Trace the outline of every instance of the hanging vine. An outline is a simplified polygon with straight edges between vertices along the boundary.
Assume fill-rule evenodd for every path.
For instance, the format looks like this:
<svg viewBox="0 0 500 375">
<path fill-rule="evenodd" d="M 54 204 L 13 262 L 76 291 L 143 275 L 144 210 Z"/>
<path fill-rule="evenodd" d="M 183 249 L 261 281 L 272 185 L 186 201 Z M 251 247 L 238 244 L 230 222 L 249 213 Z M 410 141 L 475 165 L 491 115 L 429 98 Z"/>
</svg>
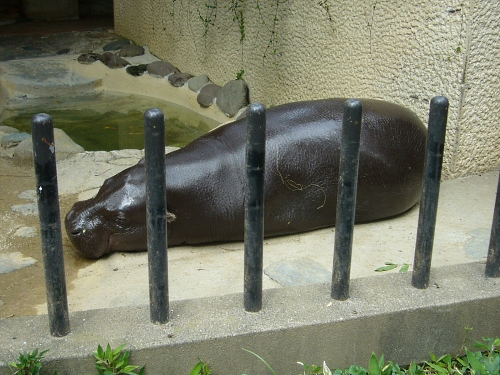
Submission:
<svg viewBox="0 0 500 375">
<path fill-rule="evenodd" d="M 187 4 L 188 8 L 192 7 L 196 8 L 195 14 L 202 25 L 202 38 L 208 38 L 211 30 L 218 30 L 222 28 L 221 24 L 230 20 L 229 27 L 237 26 L 239 33 L 239 41 L 241 46 L 242 64 L 243 66 L 243 45 L 246 38 L 246 14 L 251 9 L 256 9 L 262 25 L 268 35 L 267 40 L 262 56 L 263 65 L 268 58 L 272 58 L 272 63 L 279 66 L 280 48 L 280 42 L 282 37 L 279 33 L 279 22 L 283 19 L 285 10 L 284 5 L 290 7 L 290 0 L 266 0 L 265 2 L 261 0 L 228 0 L 224 1 L 212 0 L 172 0 L 172 7 L 171 16 L 175 17 L 176 13 L 174 5 L 182 3 Z M 320 8 L 324 11 L 329 22 L 333 22 L 329 0 L 316 0 L 312 6 L 316 6 Z M 272 9 L 271 17 L 263 12 L 263 5 Z M 237 75 L 239 79 L 243 76 L 244 70 L 242 69 Z"/>
</svg>

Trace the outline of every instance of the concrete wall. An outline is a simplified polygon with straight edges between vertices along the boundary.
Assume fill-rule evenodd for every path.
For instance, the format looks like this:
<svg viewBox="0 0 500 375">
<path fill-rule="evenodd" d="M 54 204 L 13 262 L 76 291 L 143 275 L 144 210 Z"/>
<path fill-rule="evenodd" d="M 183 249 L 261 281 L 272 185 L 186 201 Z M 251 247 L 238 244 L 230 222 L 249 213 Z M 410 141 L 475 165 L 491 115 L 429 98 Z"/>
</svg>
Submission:
<svg viewBox="0 0 500 375">
<path fill-rule="evenodd" d="M 251 99 L 269 106 L 291 101 L 329 97 L 368 97 L 392 101 L 413 109 L 427 123 L 429 100 L 436 95 L 445 95 L 450 101 L 448 131 L 443 176 L 452 178 L 496 168 L 500 155 L 499 116 L 500 82 L 498 71 L 500 60 L 500 10 L 497 3 L 488 0 L 414 1 L 388 0 L 356 0 L 348 2 L 330 2 L 328 12 L 315 2 L 305 0 L 280 3 L 276 12 L 276 2 L 249 0 L 239 2 L 244 18 L 245 37 L 241 43 L 240 23 L 234 19 L 235 13 L 229 9 L 230 0 L 218 1 L 216 10 L 207 9 L 205 0 L 179 0 L 172 2 L 157 0 L 114 0 L 116 33 L 148 46 L 155 55 L 176 65 L 180 70 L 194 74 L 208 74 L 213 81 L 220 85 L 236 77 L 237 72 L 244 68 L 244 79 L 249 83 Z M 215 24 L 206 26 L 200 18 L 213 19 Z"/>
<path fill-rule="evenodd" d="M 209 363 L 216 374 L 268 374 L 265 364 L 241 348 L 250 350 L 263 357 L 273 367 L 277 374 L 298 374 L 302 369 L 295 362 L 320 365 L 324 360 L 332 368 L 344 368 L 354 364 L 367 367 L 372 352 L 400 364 L 429 359 L 429 354 L 433 353 L 438 357 L 446 353 L 453 355 L 464 352 L 462 346 L 466 337 L 466 346 L 473 350 L 472 344 L 483 337 L 500 337 L 500 296 L 499 279 L 485 279 L 483 263 L 461 265 L 432 269 L 431 286 L 424 291 L 410 286 L 411 273 L 396 273 L 352 280 L 349 301 L 337 301 L 330 299 L 330 284 L 321 284 L 265 290 L 263 297 L 263 310 L 258 313 L 246 313 L 243 308 L 243 296 L 239 294 L 208 298 L 171 302 L 170 322 L 164 325 L 156 325 L 149 322 L 149 306 L 138 306 L 76 312 L 70 316 L 71 334 L 61 338 L 49 337 L 47 316 L 0 319 L 0 375 L 11 374 L 3 361 L 14 361 L 21 352 L 31 351 L 35 348 L 49 349 L 44 373 L 51 374 L 57 370 L 58 374 L 77 375 L 95 373 L 93 353 L 99 344 L 115 347 L 124 343 L 132 350 L 131 363 L 138 365 L 146 364 L 146 374 L 188 374 L 199 358 Z M 473 329 L 467 336 L 466 326 Z"/>
</svg>

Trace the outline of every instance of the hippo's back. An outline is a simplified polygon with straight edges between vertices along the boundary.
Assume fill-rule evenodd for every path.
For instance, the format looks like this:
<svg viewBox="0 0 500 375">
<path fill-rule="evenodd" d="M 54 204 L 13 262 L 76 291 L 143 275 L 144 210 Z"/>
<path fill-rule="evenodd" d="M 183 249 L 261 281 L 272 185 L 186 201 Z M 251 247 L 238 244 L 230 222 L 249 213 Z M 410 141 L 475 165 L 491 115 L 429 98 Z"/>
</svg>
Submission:
<svg viewBox="0 0 500 375">
<path fill-rule="evenodd" d="M 314 101 L 292 103 L 267 109 L 265 193 L 265 236 L 300 232 L 335 225 L 342 121 L 344 99 L 329 99 Z M 407 210 L 417 203 L 420 197 L 426 138 L 426 128 L 414 113 L 398 105 L 376 100 L 363 100 L 363 124 L 361 132 L 360 157 L 356 217 L 357 222 L 371 221 L 397 215 Z M 172 205 L 186 200 L 179 195 L 189 195 L 189 221 L 202 222 L 211 228 L 205 233 L 196 233 L 187 226 L 181 231 L 186 236 L 179 243 L 197 243 L 243 239 L 246 126 L 245 119 L 221 127 L 191 143 L 183 149 L 171 154 L 169 164 L 173 169 L 189 171 L 171 188 L 180 199 L 169 199 Z M 172 208 L 178 217 L 187 206 L 183 203 L 184 207 Z M 190 191 L 190 186 L 196 186 L 197 192 Z M 172 222 L 172 230 L 177 225 Z"/>
</svg>

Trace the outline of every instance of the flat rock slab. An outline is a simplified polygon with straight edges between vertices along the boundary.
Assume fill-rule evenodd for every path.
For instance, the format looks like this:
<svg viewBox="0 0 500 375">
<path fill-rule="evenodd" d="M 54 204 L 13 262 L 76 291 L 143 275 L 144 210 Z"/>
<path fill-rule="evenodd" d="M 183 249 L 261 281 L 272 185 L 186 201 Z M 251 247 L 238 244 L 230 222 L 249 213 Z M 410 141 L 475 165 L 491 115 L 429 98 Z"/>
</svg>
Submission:
<svg viewBox="0 0 500 375">
<path fill-rule="evenodd" d="M 22 199 L 26 199 L 35 202 L 37 202 L 37 195 L 35 190 L 26 190 L 19 194 L 18 197 Z"/>
<path fill-rule="evenodd" d="M 479 259 L 484 258 L 487 256 L 489 245 L 491 232 L 491 228 L 477 228 L 467 233 L 472 238 L 466 242 L 465 251 L 468 258 L 475 259 Z"/>
<path fill-rule="evenodd" d="M 2 82 L 6 87 L 10 87 L 14 95 L 28 95 L 31 97 L 40 97 L 55 96 L 60 97 L 69 94 L 91 92 L 102 80 L 81 75 L 70 69 L 65 61 L 49 60 L 44 60 L 38 61 L 35 59 L 32 60 L 9 61 L 2 64 Z"/>
<path fill-rule="evenodd" d="M 265 274 L 278 283 L 283 286 L 291 286 L 312 284 L 319 283 L 326 283 L 331 282 L 332 276 L 328 270 L 320 264 L 312 260 L 304 258 L 295 258 L 273 263 L 264 270 Z"/>
<path fill-rule="evenodd" d="M 13 205 L 11 208 L 12 212 L 16 212 L 20 213 L 25 216 L 30 215 L 38 215 L 38 205 L 34 203 L 28 203 L 30 204 L 25 204 Z"/>
<path fill-rule="evenodd" d="M 11 147 L 16 145 L 25 140 L 30 138 L 31 137 L 28 133 L 22 132 L 20 133 L 10 133 L 5 135 L 1 137 L 0 143 L 2 147 Z"/>
<path fill-rule="evenodd" d="M 9 273 L 13 271 L 33 265 L 38 261 L 30 257 L 25 257 L 22 253 L 18 252 L 11 252 L 13 253 L 0 254 L 0 274 L 5 273 Z"/>
<path fill-rule="evenodd" d="M 15 233 L 13 234 L 16 236 L 27 238 L 36 237 L 38 233 L 37 228 L 33 227 L 22 227 L 18 229 L 17 229 Z"/>
</svg>

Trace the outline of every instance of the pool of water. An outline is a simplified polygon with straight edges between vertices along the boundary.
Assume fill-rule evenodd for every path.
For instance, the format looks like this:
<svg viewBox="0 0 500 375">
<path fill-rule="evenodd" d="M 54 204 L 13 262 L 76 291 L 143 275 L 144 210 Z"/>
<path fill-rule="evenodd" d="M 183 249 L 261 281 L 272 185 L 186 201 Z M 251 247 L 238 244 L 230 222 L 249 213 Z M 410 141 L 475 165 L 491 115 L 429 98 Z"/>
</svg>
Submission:
<svg viewBox="0 0 500 375">
<path fill-rule="evenodd" d="M 144 149 L 143 122 L 143 116 L 145 111 L 151 108 L 160 108 L 165 115 L 166 131 L 166 145 L 182 147 L 217 126 L 219 122 L 211 119 L 178 105 L 152 98 L 136 95 L 127 95 L 108 92 L 100 93 L 72 98 L 48 98 L 35 100 L 29 99 L 18 101 L 14 104 L 7 106 L 2 114 L 3 124 L 26 132 L 31 133 L 31 117 L 39 112 L 47 113 L 52 116 L 55 127 L 63 130 L 78 144 L 88 151 L 108 151 L 122 149 Z"/>
</svg>

